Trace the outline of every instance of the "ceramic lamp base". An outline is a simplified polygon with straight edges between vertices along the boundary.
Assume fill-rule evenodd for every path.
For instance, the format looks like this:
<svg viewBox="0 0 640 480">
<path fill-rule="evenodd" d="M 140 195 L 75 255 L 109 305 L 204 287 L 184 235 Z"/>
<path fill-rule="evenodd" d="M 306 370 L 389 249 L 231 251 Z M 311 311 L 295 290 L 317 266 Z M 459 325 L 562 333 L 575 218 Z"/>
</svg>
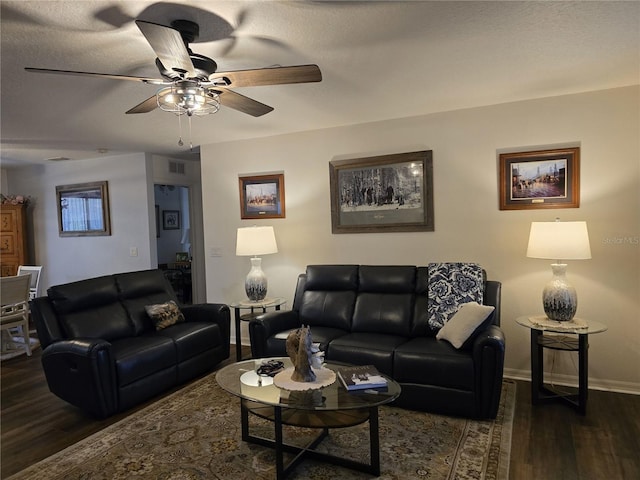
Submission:
<svg viewBox="0 0 640 480">
<path fill-rule="evenodd" d="M 262 301 L 266 297 L 267 291 L 267 278 L 262 269 L 261 268 L 261 258 L 257 257 L 253 257 L 251 260 L 251 268 L 245 280 L 245 291 L 249 300 L 256 302 Z"/>
<path fill-rule="evenodd" d="M 557 321 L 570 321 L 575 315 L 577 308 L 577 296 L 575 288 L 568 283 L 566 279 L 566 264 L 552 264 L 553 277 L 545 286 L 543 292 L 543 305 L 545 313 L 549 319 Z"/>
</svg>

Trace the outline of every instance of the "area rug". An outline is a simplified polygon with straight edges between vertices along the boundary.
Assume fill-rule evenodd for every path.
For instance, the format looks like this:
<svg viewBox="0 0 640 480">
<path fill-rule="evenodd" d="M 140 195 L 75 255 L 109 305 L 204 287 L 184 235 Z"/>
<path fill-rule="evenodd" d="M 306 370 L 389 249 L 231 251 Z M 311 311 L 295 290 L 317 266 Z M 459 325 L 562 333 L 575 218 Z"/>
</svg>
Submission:
<svg viewBox="0 0 640 480">
<path fill-rule="evenodd" d="M 275 457 L 271 449 L 241 441 L 239 399 L 222 390 L 216 383 L 212 374 L 106 428 L 82 441 L 12 476 L 10 480 L 51 480 L 55 479 L 76 480 L 128 479 L 185 480 L 207 479 L 228 480 L 269 480 L 275 478 Z M 377 478 L 388 480 L 425 479 L 480 479 L 503 480 L 508 478 L 509 458 L 516 386 L 514 382 L 504 381 L 500 407 L 496 421 L 476 421 L 412 411 L 390 406 L 379 407 L 381 475 Z M 362 461 L 368 461 L 368 423 L 356 427 L 332 430 L 320 446 L 324 451 Z M 287 477 L 293 479 L 367 479 L 370 475 L 306 459 Z M 285 441 L 302 445 L 317 431 L 294 427 L 285 427 Z M 267 421 L 251 416 L 251 432 L 266 436 L 273 431 L 273 425 Z"/>
</svg>

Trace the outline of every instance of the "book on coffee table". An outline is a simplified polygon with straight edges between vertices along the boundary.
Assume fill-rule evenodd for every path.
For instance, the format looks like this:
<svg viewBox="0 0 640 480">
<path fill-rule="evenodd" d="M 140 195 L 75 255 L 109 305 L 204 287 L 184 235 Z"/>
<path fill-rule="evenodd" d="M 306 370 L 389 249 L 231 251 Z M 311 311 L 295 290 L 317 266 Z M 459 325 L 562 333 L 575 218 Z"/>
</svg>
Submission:
<svg viewBox="0 0 640 480">
<path fill-rule="evenodd" d="M 386 379 L 379 373 L 375 366 L 371 365 L 364 365 L 362 366 L 352 366 L 336 367 L 335 370 L 338 377 L 345 388 L 350 391 L 353 390 L 368 389 L 386 387 L 387 383 Z"/>
</svg>

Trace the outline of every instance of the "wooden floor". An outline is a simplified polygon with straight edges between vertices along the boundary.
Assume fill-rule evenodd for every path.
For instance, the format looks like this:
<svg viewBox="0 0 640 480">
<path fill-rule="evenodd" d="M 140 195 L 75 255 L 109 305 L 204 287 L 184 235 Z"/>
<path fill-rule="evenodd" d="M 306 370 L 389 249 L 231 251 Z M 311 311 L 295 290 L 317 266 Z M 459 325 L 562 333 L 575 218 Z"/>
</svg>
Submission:
<svg viewBox="0 0 640 480">
<path fill-rule="evenodd" d="M 640 479 L 640 396 L 591 391 L 586 416 L 582 416 L 561 404 L 554 404 L 532 407 L 530 403 L 530 383 L 518 381 L 509 478 L 513 480 L 591 479 L 595 480 Z M 24 356 L 2 362 L 0 369 L 1 395 L 1 439 L 1 478 L 5 478 L 125 417 L 134 410 L 103 420 L 94 420 L 56 397 L 48 391 L 40 361 L 41 350 L 38 349 L 31 358 Z M 229 362 L 236 357 L 233 346 Z"/>
</svg>

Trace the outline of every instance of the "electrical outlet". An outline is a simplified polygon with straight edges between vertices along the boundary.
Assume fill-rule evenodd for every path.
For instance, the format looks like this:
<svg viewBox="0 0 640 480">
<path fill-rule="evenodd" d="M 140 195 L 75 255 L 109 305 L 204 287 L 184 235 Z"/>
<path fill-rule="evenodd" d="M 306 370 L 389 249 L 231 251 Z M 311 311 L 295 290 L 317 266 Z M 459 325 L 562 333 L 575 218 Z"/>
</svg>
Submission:
<svg viewBox="0 0 640 480">
<path fill-rule="evenodd" d="M 210 250 L 210 256 L 213 257 L 222 257 L 222 248 L 218 247 L 211 247 Z"/>
<path fill-rule="evenodd" d="M 137 257 L 138 255 L 138 251 L 137 247 L 130 247 L 130 251 L 129 253 L 130 257 Z"/>
</svg>

